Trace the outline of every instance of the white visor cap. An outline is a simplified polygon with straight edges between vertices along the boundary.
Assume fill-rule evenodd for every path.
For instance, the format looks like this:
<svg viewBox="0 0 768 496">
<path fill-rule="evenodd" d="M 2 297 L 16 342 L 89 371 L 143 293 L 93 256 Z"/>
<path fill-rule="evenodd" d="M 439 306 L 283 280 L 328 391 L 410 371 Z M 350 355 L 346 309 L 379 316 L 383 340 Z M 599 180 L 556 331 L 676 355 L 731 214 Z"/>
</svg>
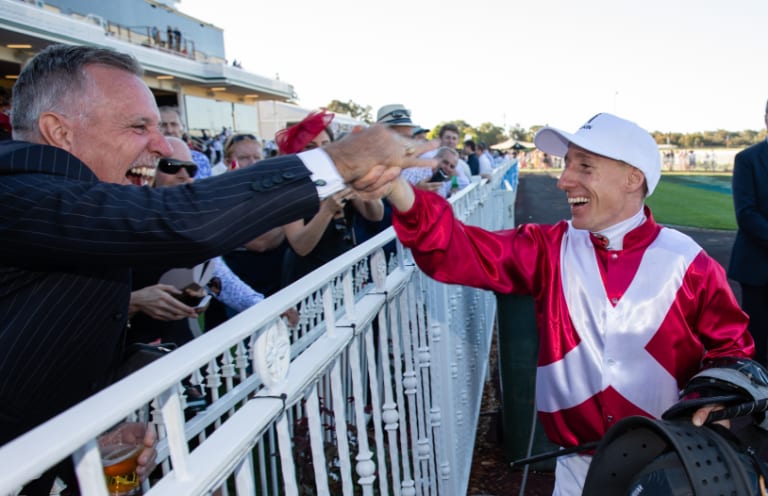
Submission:
<svg viewBox="0 0 768 496">
<path fill-rule="evenodd" d="M 534 143 L 539 150 L 554 156 L 564 157 L 570 143 L 593 153 L 630 164 L 643 172 L 648 188 L 647 196 L 651 195 L 660 180 L 661 170 L 660 152 L 654 138 L 645 130 L 632 122 L 608 113 L 601 113 L 594 116 L 573 134 L 568 133 L 548 126 L 540 129 L 534 137 Z"/>
</svg>

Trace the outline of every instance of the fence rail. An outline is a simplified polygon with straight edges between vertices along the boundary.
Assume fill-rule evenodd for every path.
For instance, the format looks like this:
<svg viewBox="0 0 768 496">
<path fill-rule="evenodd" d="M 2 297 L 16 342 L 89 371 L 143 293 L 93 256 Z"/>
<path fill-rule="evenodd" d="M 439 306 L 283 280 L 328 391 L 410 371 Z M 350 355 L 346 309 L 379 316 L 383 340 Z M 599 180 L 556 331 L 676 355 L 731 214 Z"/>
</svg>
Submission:
<svg viewBox="0 0 768 496">
<path fill-rule="evenodd" d="M 6 445 L 0 447 L 0 495 L 16 494 L 22 485 L 68 457 L 72 457 L 83 496 L 107 496 L 98 444 L 99 435 L 121 421 L 148 419 L 158 430 L 159 475 L 144 483 L 145 495 L 211 494 L 266 495 L 340 494 L 387 495 L 465 495 L 495 315 L 495 297 L 491 292 L 441 284 L 422 275 L 401 245 L 387 260 L 383 248 L 395 238 L 391 228 L 260 303 Z M 492 180 L 475 182 L 451 200 L 457 216 L 468 223 L 494 229 L 504 227 L 513 211 L 514 197 L 499 187 L 509 164 L 495 170 Z M 195 385 L 206 393 L 209 406 L 193 415 L 187 407 L 186 386 Z M 289 329 L 279 315 L 291 307 L 300 309 L 299 325 Z"/>
</svg>

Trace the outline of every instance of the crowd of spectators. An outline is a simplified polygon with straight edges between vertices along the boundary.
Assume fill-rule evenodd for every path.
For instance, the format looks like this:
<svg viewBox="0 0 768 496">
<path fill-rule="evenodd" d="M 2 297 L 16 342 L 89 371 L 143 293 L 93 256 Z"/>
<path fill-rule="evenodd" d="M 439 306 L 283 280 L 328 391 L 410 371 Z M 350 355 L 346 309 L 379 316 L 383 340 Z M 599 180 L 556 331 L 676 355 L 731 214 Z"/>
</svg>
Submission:
<svg viewBox="0 0 768 496">
<path fill-rule="evenodd" d="M 111 314 L 116 326 L 111 336 L 122 335 L 120 346 L 103 345 L 113 354 L 109 373 L 98 373 L 99 380 L 38 411 L 40 416 L 12 425 L 10 421 L 2 426 L 0 442 L 6 442 L 62 408 L 85 397 L 90 386 L 96 390 L 121 377 L 136 345 L 170 345 L 171 350 L 256 304 L 391 225 L 391 208 L 381 194 L 370 196 L 349 180 L 346 187 L 321 196 L 318 211 L 267 231 L 195 266 L 186 256 L 123 260 L 130 266 L 128 312 Z M 120 177 L 112 177 L 112 169 L 88 180 L 129 184 L 145 188 L 175 190 L 170 196 L 183 202 L 221 203 L 228 200 L 201 197 L 195 184 L 227 178 L 277 155 L 292 155 L 330 146 L 334 142 L 333 113 L 321 109 L 266 140 L 247 132 L 237 132 L 224 128 L 212 135 L 205 130 L 194 138 L 189 134 L 182 110 L 174 106 L 155 107 L 151 94 L 137 77 L 141 70 L 129 58 L 106 51 L 77 48 L 54 47 L 43 57 L 61 57 L 62 63 L 83 64 L 85 78 L 93 78 L 106 89 L 116 77 L 129 86 L 131 97 L 110 94 L 109 104 L 102 105 L 99 119 L 121 118 L 121 103 L 139 102 L 146 122 L 159 118 L 140 158 L 132 157 L 135 164 L 126 173 L 123 155 L 130 153 L 113 142 L 97 143 L 97 134 L 90 135 L 93 147 L 78 152 L 101 164 L 119 160 Z M 469 185 L 471 178 L 458 168 L 460 151 L 454 146 L 443 146 L 435 155 L 437 166 L 404 168 L 406 175 L 420 178 L 415 185 L 448 196 Z M 40 145 L 69 150 L 70 142 L 51 136 L 37 137 L 34 126 L 18 117 L 14 122 L 11 94 L 0 94 L 0 140 L 40 140 Z M 434 147 L 426 142 L 427 130 L 412 124 L 409 111 L 399 104 L 383 107 L 377 119 L 409 142 L 424 143 L 423 151 Z M 163 210 L 162 225 L 169 229 L 194 228 L 188 222 L 196 214 L 205 223 L 206 211 L 171 202 Z M 177 253 L 185 251 L 183 238 L 187 240 L 189 250 L 200 251 L 194 239 L 176 235 L 163 241 L 179 243 Z M 293 328 L 300 323 L 300 307 L 283 313 L 286 323 Z M 94 120 L 81 130 L 106 135 L 108 126 Z M 12 156 L 13 147 L 30 146 L 22 141 L 9 141 L 6 148 Z M 18 101 L 20 108 L 31 106 L 28 91 Z M 424 163 L 415 155 L 405 154 L 413 163 Z M 48 474 L 38 482 L 45 489 L 49 483 Z M 381 139 L 384 147 L 393 146 L 388 136 Z M 128 201 L 135 205 L 154 196 Z M 160 216 L 153 203 L 151 219 Z M 72 324 L 81 329 L 89 326 L 81 321 Z M 28 77 L 21 82 L 28 86 L 36 82 Z M 11 123 L 22 124 L 14 135 Z M 154 445 L 153 434 L 148 434 L 148 446 Z M 64 90 L 77 87 L 73 79 Z M 51 474 L 69 468 L 56 467 Z M 318 194 L 323 185 L 315 182 Z M 188 397 L 196 391 L 187 387 Z M 169 35 L 176 47 L 180 42 Z M 97 62 L 85 62 L 90 56 Z"/>
<path fill-rule="evenodd" d="M 0 308 L 0 444 L 5 444 L 112 383 L 125 362 L 126 339 L 183 341 L 195 335 L 189 323 L 210 310 L 204 303 L 211 295 L 237 311 L 254 305 L 264 297 L 232 273 L 227 280 L 221 256 L 277 228 L 277 236 L 287 223 L 318 214 L 321 201 L 346 188 L 342 200 L 358 199 L 375 207 L 403 168 L 425 164 L 418 156 L 433 145 L 404 139 L 380 126 L 365 129 L 339 142 L 320 143 L 324 150 L 312 150 L 309 140 L 294 140 L 298 150 L 308 151 L 263 160 L 253 167 L 248 163 L 214 177 L 206 177 L 184 139 L 184 122 L 178 109 L 164 109 L 162 117 L 154 97 L 142 78 L 143 70 L 134 57 L 109 49 L 85 46 L 51 45 L 25 64 L 14 86 L 10 117 L 13 139 L 0 142 L 0 189 L 3 233 Z M 73 481 L 71 460 L 65 460 L 22 490 L 22 494 L 48 494 L 55 476 Z M 159 321 L 181 321 L 177 334 L 158 327 L 137 338 L 132 320 L 140 313 Z M 147 428 L 136 474 L 146 477 L 154 459 L 155 431 Z M 141 282 L 134 275 L 155 270 Z M 190 277 L 197 286 L 175 282 Z M 177 267 L 184 277 L 168 276 Z M 225 296 L 238 286 L 244 291 Z M 284 315 L 294 325 L 297 316 Z M 172 297 L 184 298 L 178 306 Z"/>
<path fill-rule="evenodd" d="M 377 113 L 377 125 L 336 141 L 331 125 L 335 115 L 323 109 L 278 132 L 271 140 L 223 129 L 213 137 L 191 140 L 180 108 L 157 106 L 134 58 L 104 48 L 50 46 L 21 71 L 12 107 L 13 142 L 0 145 L 4 227 L 0 343 L 5 358 L 0 361 L 0 444 L 10 440 L 108 384 L 126 343 L 186 342 L 238 312 L 244 311 L 392 225 L 423 271 L 441 281 L 536 296 L 542 307 L 554 309 L 548 323 L 571 323 L 571 316 L 610 311 L 602 283 L 607 281 L 613 306 L 625 296 L 653 304 L 656 292 L 635 295 L 631 271 L 661 272 L 638 265 L 647 250 L 683 291 L 666 292 L 651 324 L 621 317 L 630 303 L 615 308 L 619 319 L 645 339 L 663 332 L 665 342 L 679 342 L 677 375 L 643 358 L 642 366 L 654 373 L 665 389 L 622 398 L 597 387 L 608 377 L 619 392 L 636 384 L 603 371 L 601 356 L 584 365 L 591 387 L 576 392 L 556 374 L 543 390 L 560 391 L 542 413 L 551 439 L 568 448 L 602 435 L 616 419 L 645 410 L 656 416 L 674 402 L 678 389 L 705 360 L 734 356 L 743 365 L 755 347 L 746 330 L 747 318 L 728 289 L 724 272 L 693 242 L 655 224 L 645 203 L 662 173 L 656 144 L 646 130 L 610 114 L 598 114 L 574 134 L 547 127 L 537 133 L 536 146 L 567 163 L 559 182 L 572 206 L 573 221 L 492 233 L 464 226 L 451 216 L 447 199 L 475 181 L 484 181 L 501 162 L 485 143 L 462 137 L 456 125 L 447 124 L 438 129 L 439 145 L 422 141 L 429 131 L 415 124 L 404 104 L 384 105 Z M 558 487 L 580 488 L 591 460 L 583 454 L 558 463 Z M 579 344 L 581 329 L 540 326 L 541 336 Z M 550 346 L 541 354 L 566 367 L 571 361 L 561 353 L 567 346 Z M 605 321 L 587 316 L 583 328 L 603 340 Z M 613 273 L 594 264 L 616 263 L 622 249 L 631 255 Z M 461 254 L 462 270 L 447 269 L 446 253 Z M 572 281 L 594 284 L 572 302 Z M 300 307 L 282 315 L 291 327 L 299 324 Z M 715 405 L 708 403 L 694 412 L 699 426 Z M 61 467 L 55 467 L 39 479 L 46 490 Z M 617 416 L 602 417 L 602 404 L 615 409 Z M 681 246 L 679 258 L 668 257 L 670 245 Z M 152 448 L 156 439 L 148 432 L 145 446 Z M 81 295 L 76 308 L 69 303 L 74 293 Z M 673 303 L 679 311 L 664 314 Z"/>
<path fill-rule="evenodd" d="M 148 341 L 174 341 L 181 345 L 202 331 L 198 326 L 209 329 L 253 304 L 287 286 L 360 243 L 391 226 L 391 208 L 386 199 L 362 199 L 349 187 L 324 198 L 316 214 L 273 229 L 212 261 L 217 267 L 214 281 L 229 288 L 235 288 L 251 303 L 234 303 L 217 295 L 203 308 L 181 304 L 178 299 L 184 288 L 176 288 L 160 283 L 160 275 L 171 268 L 136 269 L 134 299 L 138 293 L 149 310 L 133 309 L 138 315 L 139 329 L 152 328 L 154 335 L 136 330 L 134 338 Z M 154 180 L 155 186 L 190 182 L 248 167 L 258 167 L 260 161 L 270 156 L 292 154 L 325 146 L 335 140 L 332 124 L 335 115 L 323 109 L 309 114 L 300 122 L 286 128 L 266 139 L 247 132 L 235 132 L 224 127 L 215 135 L 203 130 L 193 137 L 187 132 L 182 113 L 178 107 L 162 106 L 160 127 L 174 150 L 174 154 L 158 168 Z M 459 149 L 460 131 L 454 124 L 446 124 L 436 134 L 440 141 L 440 148 L 424 154 L 424 158 L 435 158 L 435 167 L 415 167 L 403 170 L 403 175 L 414 187 L 435 192 L 447 198 L 469 185 L 475 175 L 478 180 L 489 175 L 493 167 L 501 163 L 501 156 L 492 154 L 486 145 L 469 140 Z M 410 110 L 400 104 L 384 105 L 377 113 L 377 121 L 405 137 L 426 141 L 428 130 L 413 123 Z M 480 166 L 474 175 L 465 160 L 469 151 L 476 149 Z M 289 325 L 297 325 L 299 317 L 297 311 L 286 314 Z M 393 243 L 384 250 L 390 255 L 395 250 Z M 160 305 L 164 307 L 164 315 L 158 318 Z M 153 303 L 147 301 L 152 294 L 157 298 Z M 166 332 L 154 332 L 158 329 L 176 329 Z M 180 143 L 186 144 L 185 150 L 178 150 Z M 202 284 L 203 293 L 211 291 Z M 147 327 L 147 320 L 155 322 Z"/>
</svg>

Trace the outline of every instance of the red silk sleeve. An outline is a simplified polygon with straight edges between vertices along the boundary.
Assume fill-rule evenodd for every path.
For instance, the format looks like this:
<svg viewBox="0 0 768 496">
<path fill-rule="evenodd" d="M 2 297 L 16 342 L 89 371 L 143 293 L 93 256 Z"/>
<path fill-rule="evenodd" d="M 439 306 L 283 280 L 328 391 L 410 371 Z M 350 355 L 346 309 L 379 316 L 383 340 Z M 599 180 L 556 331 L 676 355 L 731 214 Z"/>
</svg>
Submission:
<svg viewBox="0 0 768 496">
<path fill-rule="evenodd" d="M 400 241 L 410 249 L 418 266 L 428 275 L 441 282 L 464 285 L 506 293 L 536 294 L 538 281 L 549 280 L 549 276 L 541 272 L 554 270 L 560 239 L 562 235 L 563 226 L 524 225 L 515 229 L 492 232 L 473 226 L 463 224 L 454 217 L 450 204 L 440 196 L 430 192 L 415 189 L 415 203 L 407 212 L 393 211 L 393 224 Z"/>
</svg>

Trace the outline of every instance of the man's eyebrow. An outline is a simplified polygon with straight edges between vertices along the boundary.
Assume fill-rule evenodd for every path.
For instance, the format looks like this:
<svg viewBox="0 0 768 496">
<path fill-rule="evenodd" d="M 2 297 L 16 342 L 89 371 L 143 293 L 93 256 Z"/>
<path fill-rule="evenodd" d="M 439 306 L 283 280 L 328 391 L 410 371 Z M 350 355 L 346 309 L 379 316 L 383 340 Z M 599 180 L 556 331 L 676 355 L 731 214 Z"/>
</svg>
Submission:
<svg viewBox="0 0 768 496">
<path fill-rule="evenodd" d="M 149 117 L 143 116 L 133 116 L 128 119 L 131 125 L 151 125 L 154 123 L 159 126 L 160 121 Z"/>
</svg>

